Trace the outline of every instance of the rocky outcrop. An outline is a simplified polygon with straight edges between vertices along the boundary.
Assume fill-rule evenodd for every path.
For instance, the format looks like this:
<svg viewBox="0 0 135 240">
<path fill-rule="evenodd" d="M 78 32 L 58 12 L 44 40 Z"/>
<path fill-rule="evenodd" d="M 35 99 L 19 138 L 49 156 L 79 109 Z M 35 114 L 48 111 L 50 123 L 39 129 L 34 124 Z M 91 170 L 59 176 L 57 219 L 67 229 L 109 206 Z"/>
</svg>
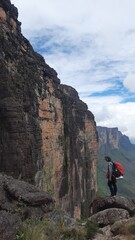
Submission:
<svg viewBox="0 0 135 240">
<path fill-rule="evenodd" d="M 104 197 L 96 198 L 92 203 L 90 207 L 90 215 L 92 215 L 100 211 L 104 210 L 108 208 L 119 208 L 127 210 L 130 214 L 131 215 L 135 214 L 135 205 L 133 201 L 134 200 L 132 200 L 128 198 L 126 198 L 122 196 L 116 196 L 112 197 Z"/>
<path fill-rule="evenodd" d="M 133 216 L 135 213 L 135 206 L 134 202 L 130 199 L 123 197 L 119 196 L 116 196 L 112 197 L 104 197 L 96 198 L 92 203 L 90 206 L 90 215 L 91 215 L 89 219 L 96 222 L 102 226 L 104 226 L 112 224 L 116 221 L 129 218 L 129 216 Z"/>
<path fill-rule="evenodd" d="M 95 222 L 98 223 L 99 227 L 100 227 L 95 237 L 94 236 L 94 240 L 114 240 L 116 239 L 121 240 L 125 239 L 126 240 L 130 239 L 130 237 L 133 237 L 134 233 L 132 229 L 134 230 L 134 226 L 135 220 L 134 215 L 135 217 L 135 207 L 134 202 L 130 199 L 123 197 L 117 196 L 113 196 L 115 197 L 111 197 L 99 198 L 94 200 L 90 207 L 91 211 L 90 212 L 91 216 L 89 217 L 89 221 Z"/>
<path fill-rule="evenodd" d="M 98 223 L 100 227 L 101 227 L 105 226 L 110 225 L 122 219 L 127 219 L 129 218 L 129 214 L 127 210 L 114 208 L 112 208 L 103 210 L 102 211 L 95 214 L 89 218 L 89 220 L 94 222 Z"/>
<path fill-rule="evenodd" d="M 12 177 L 2 176 L 0 178 L 0 210 L 4 210 L 12 213 L 16 213 L 18 208 L 18 212 L 22 214 L 20 215 L 23 216 L 23 211 L 26 215 L 26 210 L 29 210 L 29 216 L 30 214 L 31 208 L 32 210 L 31 215 L 34 211 L 34 207 L 36 209 L 36 213 L 38 208 L 40 213 L 41 211 L 42 213 L 41 217 L 46 211 L 51 210 L 52 206 L 54 203 L 54 201 L 51 196 L 47 193 L 38 189 L 38 188 L 26 182 L 14 179 Z M 19 211 L 18 207 L 19 208 L 21 209 Z"/>
<path fill-rule="evenodd" d="M 21 33 L 20 23 L 17 19 L 18 15 L 18 11 L 10 2 L 10 0 L 0 0 L 0 171 L 16 178 L 23 179 L 48 191 L 53 195 L 59 205 L 73 216 L 79 218 L 82 210 L 87 213 L 88 203 L 92 201 L 95 195 L 96 189 L 96 171 L 97 149 L 98 148 L 96 127 L 93 114 L 88 111 L 86 104 L 79 99 L 78 94 L 75 89 L 61 84 L 54 69 L 48 66 L 42 56 L 34 52 L 34 51 L 28 40 L 23 37 Z"/>
<path fill-rule="evenodd" d="M 7 176 L 1 176 L 0 179 L 0 239 L 3 240 L 14 240 L 17 233 L 18 227 L 20 226 L 21 222 L 29 218 L 29 219 L 33 218 L 42 219 L 45 215 L 47 213 L 54 210 L 54 201 L 51 196 L 47 193 L 39 190 L 39 189 L 34 186 L 23 181 L 17 180 Z"/>
</svg>

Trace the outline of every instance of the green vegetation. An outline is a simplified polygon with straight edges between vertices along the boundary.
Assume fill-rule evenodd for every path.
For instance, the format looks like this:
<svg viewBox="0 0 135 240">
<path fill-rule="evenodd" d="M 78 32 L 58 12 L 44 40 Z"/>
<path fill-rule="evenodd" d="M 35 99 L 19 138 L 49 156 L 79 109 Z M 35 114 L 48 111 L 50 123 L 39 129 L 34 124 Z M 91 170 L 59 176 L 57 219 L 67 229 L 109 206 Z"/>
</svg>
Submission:
<svg viewBox="0 0 135 240">
<path fill-rule="evenodd" d="M 87 221 L 85 228 L 86 228 L 86 233 L 87 239 L 92 239 L 95 235 L 97 232 L 99 228 L 98 224 L 94 222 L 91 221 Z"/>
<path fill-rule="evenodd" d="M 132 223 L 132 224 L 128 226 L 128 232 L 133 235 L 135 236 L 135 222 Z"/>
<path fill-rule="evenodd" d="M 131 221 L 127 222 L 127 221 L 122 222 L 118 222 L 113 225 L 116 225 L 112 227 L 116 230 L 112 232 L 114 232 L 114 235 L 118 235 L 118 234 L 122 235 L 126 237 L 126 239 L 131 240 L 135 240 L 135 219 L 134 219 L 130 222 Z"/>
<path fill-rule="evenodd" d="M 22 223 L 19 229 L 18 233 L 16 237 L 16 240 L 85 240 L 92 239 L 96 233 L 98 229 L 98 225 L 95 223 L 88 221 L 85 224 L 85 226 L 77 225 L 73 227 L 69 227 L 65 226 L 64 221 L 60 221 L 60 222 L 56 224 L 51 221 L 48 219 L 40 221 L 38 220 L 28 220 Z"/>
<path fill-rule="evenodd" d="M 43 232 L 44 226 L 42 222 L 37 220 L 30 220 L 32 221 L 27 221 L 23 222 L 19 229 L 16 239 L 17 240 L 43 240 L 43 239 L 45 240 L 45 238 L 43 238 Z"/>
</svg>

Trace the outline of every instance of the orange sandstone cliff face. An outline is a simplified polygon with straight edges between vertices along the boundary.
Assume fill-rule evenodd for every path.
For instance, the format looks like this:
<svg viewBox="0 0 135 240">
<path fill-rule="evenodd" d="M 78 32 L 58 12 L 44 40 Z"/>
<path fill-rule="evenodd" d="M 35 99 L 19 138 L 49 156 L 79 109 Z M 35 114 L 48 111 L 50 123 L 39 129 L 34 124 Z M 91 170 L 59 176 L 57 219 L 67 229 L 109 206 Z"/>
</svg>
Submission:
<svg viewBox="0 0 135 240">
<path fill-rule="evenodd" d="M 56 200 L 57 205 L 68 212 L 74 217 L 79 218 L 81 214 L 86 215 L 89 204 L 92 202 L 96 192 L 96 176 L 97 144 L 97 136 L 96 127 L 93 114 L 88 111 L 86 104 L 81 101 L 76 90 L 71 87 L 61 84 L 54 69 L 50 68 L 39 54 L 35 53 L 27 39 L 22 36 L 20 28 L 20 24 L 17 19 L 18 14 L 16 8 L 11 4 L 9 0 L 0 0 L 0 166 L 1 172 L 30 182 L 50 192 Z"/>
<path fill-rule="evenodd" d="M 97 136 L 93 114 L 88 111 L 85 103 L 80 100 L 76 91 L 71 87 L 63 85 L 59 85 L 55 86 L 52 80 L 49 80 L 47 84 L 47 97 L 43 99 L 39 98 L 39 112 L 40 124 L 42 131 L 42 141 L 43 143 L 42 150 L 44 162 L 44 170 L 43 187 L 52 193 L 60 206 L 70 212 L 75 218 L 80 218 L 81 211 L 85 214 L 85 207 L 91 202 L 95 195 L 96 189 L 96 170 L 97 148 Z"/>
</svg>

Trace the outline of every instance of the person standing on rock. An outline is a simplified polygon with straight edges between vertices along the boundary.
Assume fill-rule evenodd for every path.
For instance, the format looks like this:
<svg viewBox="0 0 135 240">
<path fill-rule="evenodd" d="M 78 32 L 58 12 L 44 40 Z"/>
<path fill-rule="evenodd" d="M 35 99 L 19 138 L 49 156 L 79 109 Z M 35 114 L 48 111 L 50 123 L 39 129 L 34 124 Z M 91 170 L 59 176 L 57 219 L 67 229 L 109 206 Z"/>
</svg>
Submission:
<svg viewBox="0 0 135 240">
<path fill-rule="evenodd" d="M 108 170 L 106 175 L 108 180 L 108 184 L 111 194 L 111 196 L 115 196 L 117 193 L 117 182 L 116 178 L 113 174 L 113 163 L 110 157 L 109 156 L 105 156 L 105 161 L 108 162 Z"/>
</svg>

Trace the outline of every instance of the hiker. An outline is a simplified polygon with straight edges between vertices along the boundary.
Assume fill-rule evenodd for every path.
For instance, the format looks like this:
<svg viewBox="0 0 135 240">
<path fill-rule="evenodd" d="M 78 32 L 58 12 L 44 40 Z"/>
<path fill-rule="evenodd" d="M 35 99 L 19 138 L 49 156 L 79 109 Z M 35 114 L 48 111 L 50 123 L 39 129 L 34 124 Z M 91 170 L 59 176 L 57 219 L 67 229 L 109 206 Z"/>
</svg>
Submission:
<svg viewBox="0 0 135 240">
<path fill-rule="evenodd" d="M 117 193 L 117 182 L 116 178 L 113 174 L 113 163 L 110 157 L 109 156 L 105 156 L 105 159 L 108 163 L 108 170 L 107 172 L 108 184 L 111 194 L 111 196 L 115 196 Z"/>
</svg>

